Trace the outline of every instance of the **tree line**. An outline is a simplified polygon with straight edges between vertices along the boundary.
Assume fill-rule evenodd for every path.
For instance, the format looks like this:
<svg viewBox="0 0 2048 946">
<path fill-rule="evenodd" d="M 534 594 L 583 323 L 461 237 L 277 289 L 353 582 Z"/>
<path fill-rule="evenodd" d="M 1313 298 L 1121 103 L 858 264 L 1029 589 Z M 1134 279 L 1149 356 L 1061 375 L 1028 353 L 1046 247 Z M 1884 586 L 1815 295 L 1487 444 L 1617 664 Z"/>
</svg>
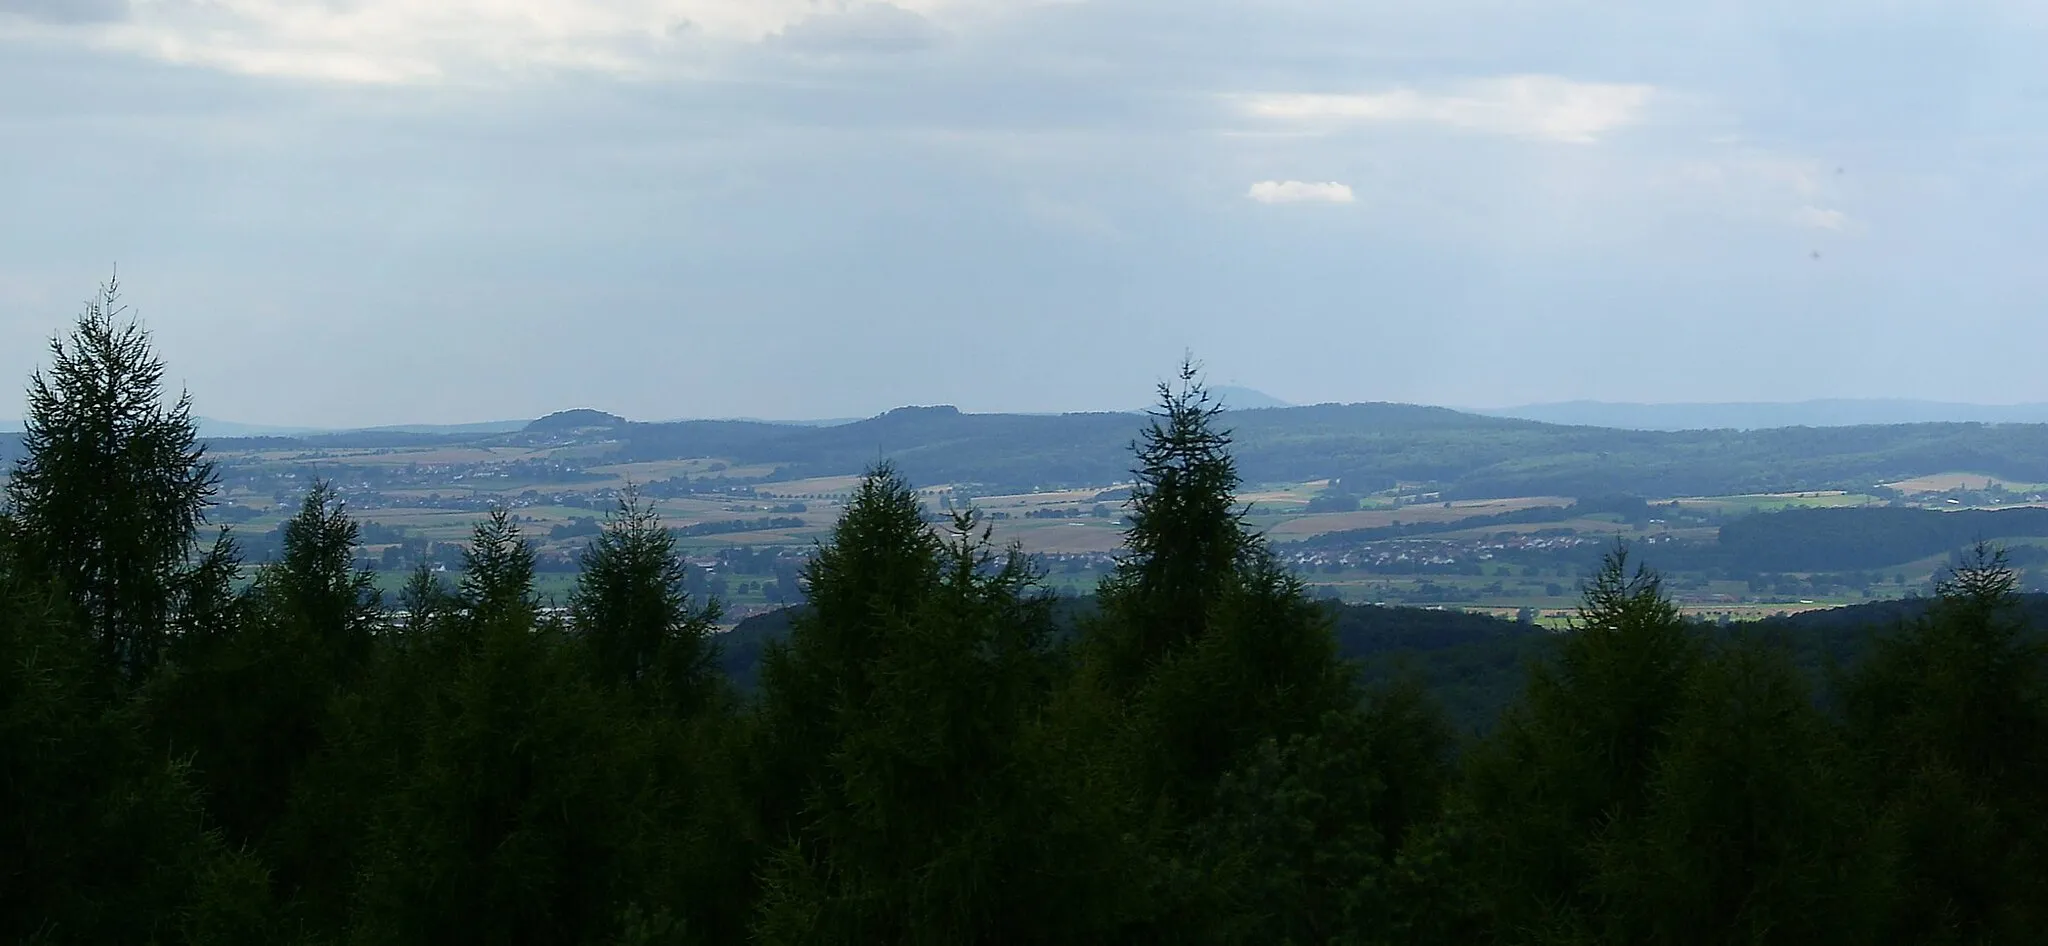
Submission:
<svg viewBox="0 0 2048 946">
<path fill-rule="evenodd" d="M 1230 437 L 1189 365 L 1138 437 L 1127 551 L 1071 634 L 1026 559 L 966 509 L 933 526 L 905 478 L 886 466 L 870 471 L 804 573 L 810 604 L 761 656 L 758 688 L 744 696 L 720 670 L 716 604 L 687 595 L 673 535 L 640 500 L 625 499 L 590 545 L 566 615 L 544 613 L 533 593 L 533 553 L 502 510 L 477 525 L 456 585 L 423 570 L 389 603 L 354 565 L 360 531 L 332 490 L 316 485 L 284 530 L 281 556 L 243 577 L 232 535 L 207 525 L 214 480 L 184 399 L 163 399 L 163 367 L 108 285 L 30 383 L 28 431 L 0 519 L 0 936 L 32 943 L 1968 943 L 2033 941 L 2048 922 L 2048 714 L 2039 637 L 2015 617 L 2010 571 L 1991 553 L 1956 568 L 1932 611 L 1884 636 L 1819 703 L 1782 648 L 1759 636 L 1711 635 L 1682 619 L 1652 575 L 1616 550 L 1587 584 L 1576 628 L 1557 636 L 1489 735 L 1460 741 L 1426 687 L 1394 677 L 1367 686 L 1337 651 L 1328 616 L 1240 518 Z"/>
</svg>

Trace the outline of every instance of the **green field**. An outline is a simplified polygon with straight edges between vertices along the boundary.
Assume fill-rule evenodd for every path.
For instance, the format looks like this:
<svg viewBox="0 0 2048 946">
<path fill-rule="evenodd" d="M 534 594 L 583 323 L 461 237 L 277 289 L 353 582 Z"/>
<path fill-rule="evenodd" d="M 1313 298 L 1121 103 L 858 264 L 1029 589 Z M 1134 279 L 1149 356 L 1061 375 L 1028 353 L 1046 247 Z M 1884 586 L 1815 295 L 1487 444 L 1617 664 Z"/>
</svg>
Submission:
<svg viewBox="0 0 2048 946">
<path fill-rule="evenodd" d="M 226 452 L 216 456 L 227 472 L 222 499 L 234 506 L 235 531 L 258 537 L 279 525 L 305 483 L 318 476 L 340 484 L 363 522 L 397 530 L 406 543 L 440 545 L 443 566 L 460 567 L 456 550 L 493 503 L 508 507 L 547 566 L 539 580 L 543 597 L 566 602 L 574 562 L 617 489 L 688 480 L 693 490 L 650 500 L 671 527 L 716 531 L 679 536 L 679 546 L 696 562 L 716 562 L 724 549 L 806 550 L 827 538 L 858 478 L 851 475 L 773 477 L 775 466 L 702 458 L 605 463 L 602 443 L 562 446 L 462 446 Z M 1310 503 L 1332 486 L 1326 479 L 1248 485 L 1240 494 L 1249 523 L 1285 552 L 1322 537 L 1369 544 L 1382 553 L 1512 559 L 1533 555 L 1540 566 L 1498 564 L 1397 575 L 1380 566 L 1321 560 L 1298 566 L 1315 593 L 1349 600 L 1470 609 L 1513 615 L 1526 608 L 1551 621 L 1574 607 L 1582 561 L 1614 540 L 1711 544 L 1726 519 L 1791 509 L 1871 506 L 1889 499 L 1867 492 L 1824 490 L 1653 499 L 1646 521 L 1604 512 L 1577 512 L 1568 497 L 1543 495 L 1440 501 L 1430 484 L 1408 484 L 1360 496 L 1357 510 L 1309 512 Z M 1046 584 L 1063 594 L 1087 593 L 1099 580 L 1122 542 L 1123 483 L 1057 490 L 988 492 L 957 484 L 927 483 L 918 490 L 934 513 L 968 503 L 982 512 L 998 540 L 1050 558 Z M 1783 593 L 1784 575 L 1767 588 L 1685 574 L 1671 575 L 1673 593 L 1685 610 L 1711 618 L 1744 619 L 1920 591 L 1943 560 L 1937 557 L 1884 569 L 1911 578 L 1847 593 Z M 1955 509 L 1977 504 L 2017 504 L 2030 485 L 1971 474 L 1939 474 L 1887 485 L 1931 508 Z M 775 605 L 759 588 L 766 576 L 725 570 L 723 599 L 739 614 Z M 364 550 L 373 562 L 403 551 L 380 533 Z M 1547 543 L 1576 542 L 1581 553 L 1540 555 L 1522 550 Z M 404 580 L 405 568 L 380 571 L 379 583 L 393 593 Z M 736 520 L 776 519 L 774 527 L 722 531 Z M 723 483 L 744 483 L 741 492 L 717 492 Z"/>
</svg>

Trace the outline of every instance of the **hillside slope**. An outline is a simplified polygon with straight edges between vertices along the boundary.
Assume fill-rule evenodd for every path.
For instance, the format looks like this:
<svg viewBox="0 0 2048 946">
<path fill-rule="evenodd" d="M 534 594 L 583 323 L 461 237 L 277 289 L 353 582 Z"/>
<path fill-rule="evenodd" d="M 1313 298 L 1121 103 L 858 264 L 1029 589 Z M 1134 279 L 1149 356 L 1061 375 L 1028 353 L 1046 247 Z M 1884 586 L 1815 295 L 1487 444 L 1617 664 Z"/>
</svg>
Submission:
<svg viewBox="0 0 2048 946">
<path fill-rule="evenodd" d="M 1755 430 L 1650 431 L 1556 425 L 1413 405 L 1374 403 L 1232 411 L 1228 416 L 1241 473 L 1252 483 L 1297 482 L 1338 476 L 1375 489 L 1401 482 L 1439 488 L 1446 499 L 1546 495 L 1718 495 L 1827 488 L 1868 489 L 1875 484 L 1935 473 L 1967 471 L 2024 483 L 2048 483 L 2048 425 L 1925 424 Z M 787 477 L 853 474 L 881 459 L 893 460 L 915 483 L 972 483 L 1003 491 L 1103 484 L 1127 478 L 1131 444 L 1147 420 L 1124 412 L 1049 415 L 973 414 L 938 406 L 901 408 L 853 423 L 815 427 L 745 421 L 686 421 L 483 435 L 366 431 L 296 438 L 273 437 L 215 441 L 219 449 L 389 447 L 437 444 L 602 443 L 615 460 L 640 461 L 704 457 L 774 467 Z"/>
</svg>

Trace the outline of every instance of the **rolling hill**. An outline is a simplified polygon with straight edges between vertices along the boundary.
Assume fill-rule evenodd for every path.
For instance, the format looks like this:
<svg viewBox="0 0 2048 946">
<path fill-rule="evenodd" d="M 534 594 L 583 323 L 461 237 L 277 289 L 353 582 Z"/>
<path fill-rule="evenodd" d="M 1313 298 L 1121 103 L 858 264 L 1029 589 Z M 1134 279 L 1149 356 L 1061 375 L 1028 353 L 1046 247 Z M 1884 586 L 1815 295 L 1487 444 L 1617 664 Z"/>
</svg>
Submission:
<svg viewBox="0 0 2048 946">
<path fill-rule="evenodd" d="M 1796 402 L 1649 403 L 1578 401 L 1537 404 L 1475 411 L 1484 414 L 1562 424 L 1652 430 L 1745 429 L 1749 430 L 1797 426 L 1823 427 L 1920 423 L 2048 423 L 2048 404 L 1990 405 L 1898 399 L 1822 399 Z"/>
<path fill-rule="evenodd" d="M 1560 425 L 1414 405 L 1372 403 L 1245 410 L 1228 414 L 1241 471 L 1249 482 L 1298 482 L 1339 476 L 1358 484 L 1425 484 L 1449 499 L 1549 495 L 1719 495 L 1827 488 L 1869 489 L 1877 484 L 1935 473 L 1969 471 L 2021 483 L 2048 483 L 2048 425 L 1952 423 L 1742 430 L 1655 431 Z M 705 457 L 777 468 L 782 477 L 855 473 L 881 459 L 891 460 L 916 482 L 970 484 L 1009 490 L 1104 484 L 1128 477 L 1130 444 L 1146 422 L 1140 416 L 1112 412 L 1053 415 L 969 414 L 948 406 L 905 407 L 852 423 L 818 427 L 748 421 L 688 421 L 489 433 L 383 431 L 215 440 L 217 449 L 378 447 L 435 444 L 548 443 L 598 445 L 616 462 Z"/>
</svg>

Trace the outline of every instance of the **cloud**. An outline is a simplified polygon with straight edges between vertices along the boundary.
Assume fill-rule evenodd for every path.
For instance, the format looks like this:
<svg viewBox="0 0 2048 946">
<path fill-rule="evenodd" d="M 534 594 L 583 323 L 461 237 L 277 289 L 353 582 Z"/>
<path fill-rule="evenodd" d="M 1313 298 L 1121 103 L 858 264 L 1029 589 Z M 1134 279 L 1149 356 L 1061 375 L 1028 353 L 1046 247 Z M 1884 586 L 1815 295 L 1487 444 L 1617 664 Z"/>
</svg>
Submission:
<svg viewBox="0 0 2048 946">
<path fill-rule="evenodd" d="M 1841 232 L 1847 228 L 1850 222 L 1847 215 L 1839 210 L 1806 206 L 1800 208 L 1793 216 L 1794 222 L 1803 227 Z"/>
<path fill-rule="evenodd" d="M 715 59 L 721 47 L 772 41 L 801 52 L 888 51 L 928 45 L 937 33 L 931 17 L 1030 0 L 848 0 L 831 4 L 810 0 L 375 0 L 151 0 L 130 5 L 119 0 L 0 0 L 0 9 L 21 8 L 48 21 L 67 11 L 128 10 L 126 18 L 70 14 L 69 22 L 104 21 L 93 38 L 97 44 L 175 63 L 204 66 L 236 73 L 367 84 L 409 83 L 540 69 L 564 69 L 635 77 L 683 72 Z"/>
<path fill-rule="evenodd" d="M 1605 134 L 1639 120 L 1656 92 L 1648 85 L 1581 82 L 1549 75 L 1517 75 L 1464 82 L 1442 92 L 1426 92 L 1404 87 L 1381 92 L 1349 94 L 1300 93 L 1236 95 L 1241 112 L 1257 118 L 1326 130 L 1348 125 L 1376 123 L 1411 123 L 1436 125 L 1486 133 L 1576 143 L 1591 143 Z"/>
<path fill-rule="evenodd" d="M 942 33 L 929 19 L 913 11 L 887 3 L 864 3 L 851 9 L 807 17 L 781 29 L 771 38 L 776 44 L 801 54 L 822 55 L 901 53 L 931 47 Z"/>
<path fill-rule="evenodd" d="M 102 23 L 118 20 L 125 16 L 128 8 L 128 0 L 0 0 L 0 17 L 12 14 L 47 23 L 64 24 Z"/>
<path fill-rule="evenodd" d="M 1326 182 L 1279 181 L 1268 180 L 1253 183 L 1246 194 L 1250 199 L 1267 204 L 1313 202 L 1338 203 L 1352 203 L 1355 199 L 1353 191 L 1348 185 L 1334 181 Z"/>
</svg>

